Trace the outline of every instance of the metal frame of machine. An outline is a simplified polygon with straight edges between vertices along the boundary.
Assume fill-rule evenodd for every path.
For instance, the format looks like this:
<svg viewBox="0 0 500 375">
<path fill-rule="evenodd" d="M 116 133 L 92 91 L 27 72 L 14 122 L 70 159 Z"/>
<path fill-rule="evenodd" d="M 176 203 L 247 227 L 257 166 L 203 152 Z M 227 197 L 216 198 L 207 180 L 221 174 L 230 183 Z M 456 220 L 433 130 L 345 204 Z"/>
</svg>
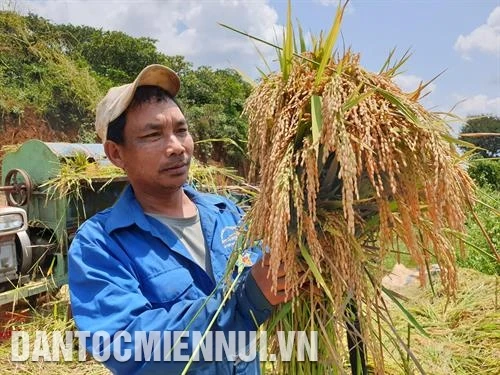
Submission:
<svg viewBox="0 0 500 375">
<path fill-rule="evenodd" d="M 105 155 L 102 144 L 49 143 L 36 140 L 30 140 L 21 145 L 17 150 L 7 153 L 2 160 L 2 180 L 4 184 L 0 189 L 6 193 L 7 202 L 10 207 L 0 208 L 0 305 L 35 296 L 43 292 L 57 289 L 67 282 L 67 250 L 78 227 L 86 218 L 112 205 L 121 193 L 127 182 L 126 176 L 110 177 L 100 176 L 86 177 L 78 198 L 71 195 L 55 195 L 46 183 L 59 175 L 64 164 L 78 155 L 83 156 L 90 162 L 98 166 L 105 166 L 110 164 Z M 23 218 L 23 225 L 13 231 L 2 232 L 2 218 L 15 214 Z"/>
</svg>

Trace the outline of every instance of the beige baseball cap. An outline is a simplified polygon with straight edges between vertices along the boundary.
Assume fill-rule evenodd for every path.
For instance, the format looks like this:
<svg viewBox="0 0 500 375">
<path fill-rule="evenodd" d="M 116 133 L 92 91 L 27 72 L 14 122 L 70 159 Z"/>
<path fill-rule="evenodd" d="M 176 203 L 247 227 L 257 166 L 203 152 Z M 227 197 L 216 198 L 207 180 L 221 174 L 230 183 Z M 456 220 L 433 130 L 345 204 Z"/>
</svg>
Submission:
<svg viewBox="0 0 500 375">
<path fill-rule="evenodd" d="M 107 130 L 110 123 L 121 115 L 127 108 L 131 102 L 137 87 L 146 85 L 159 86 L 169 93 L 174 98 L 180 89 L 180 79 L 174 71 L 163 65 L 154 64 L 148 66 L 143 69 L 132 83 L 116 87 L 111 88 L 97 106 L 96 111 L 96 120 L 95 125 L 97 133 L 103 142 L 106 140 Z"/>
</svg>

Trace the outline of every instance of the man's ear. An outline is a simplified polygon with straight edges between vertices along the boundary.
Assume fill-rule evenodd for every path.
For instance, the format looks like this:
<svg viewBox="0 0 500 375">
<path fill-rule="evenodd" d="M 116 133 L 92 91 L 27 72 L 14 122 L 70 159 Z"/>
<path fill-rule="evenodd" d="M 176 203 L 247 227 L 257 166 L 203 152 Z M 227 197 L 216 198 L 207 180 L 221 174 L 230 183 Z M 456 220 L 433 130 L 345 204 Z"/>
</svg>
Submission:
<svg viewBox="0 0 500 375">
<path fill-rule="evenodd" d="M 121 146 L 114 142 L 109 140 L 106 140 L 104 144 L 104 150 L 107 157 L 114 165 L 125 170 L 125 163 L 122 154 L 122 150 Z"/>
</svg>

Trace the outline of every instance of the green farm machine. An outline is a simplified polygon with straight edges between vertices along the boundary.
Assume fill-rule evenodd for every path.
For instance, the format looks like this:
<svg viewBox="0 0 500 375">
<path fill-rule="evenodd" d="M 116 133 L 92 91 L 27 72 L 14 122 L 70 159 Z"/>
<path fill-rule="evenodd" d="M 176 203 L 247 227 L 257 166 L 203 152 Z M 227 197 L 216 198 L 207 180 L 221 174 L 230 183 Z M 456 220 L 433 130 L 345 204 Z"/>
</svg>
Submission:
<svg viewBox="0 0 500 375">
<path fill-rule="evenodd" d="M 0 207 L 0 305 L 35 296 L 43 292 L 57 289 L 67 282 L 67 266 L 66 257 L 69 246 L 79 225 L 87 218 L 99 211 L 113 205 L 127 183 L 126 177 L 110 164 L 105 155 L 102 144 L 49 143 L 31 139 L 5 155 L 2 162 L 2 177 L 3 185 L 0 189 L 6 193 L 7 207 Z"/>
</svg>

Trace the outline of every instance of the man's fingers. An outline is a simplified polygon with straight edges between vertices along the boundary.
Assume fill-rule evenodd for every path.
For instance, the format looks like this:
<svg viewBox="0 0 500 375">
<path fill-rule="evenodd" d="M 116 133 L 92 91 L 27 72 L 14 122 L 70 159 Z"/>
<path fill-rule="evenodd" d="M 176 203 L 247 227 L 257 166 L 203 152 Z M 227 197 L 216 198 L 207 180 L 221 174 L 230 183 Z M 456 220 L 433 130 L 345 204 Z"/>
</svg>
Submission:
<svg viewBox="0 0 500 375">
<path fill-rule="evenodd" d="M 286 293 L 286 282 L 287 271 L 283 263 L 281 263 L 276 273 L 270 272 L 270 253 L 265 253 L 257 265 L 255 265 L 252 272 L 264 294 L 271 304 L 275 305 L 292 300 L 292 293 Z M 307 268 L 299 267 L 299 269 L 295 271 L 297 274 L 297 279 L 300 286 L 299 291 L 302 293 L 312 293 L 313 295 L 322 296 L 324 292 L 314 284 L 310 284 L 307 280 L 310 276 L 310 272 Z M 272 291 L 274 277 L 278 278 L 277 279 L 276 291 Z"/>
<path fill-rule="evenodd" d="M 262 258 L 261 261 L 262 265 L 266 267 L 269 267 L 270 265 L 270 254 L 266 253 L 265 253 Z"/>
<path fill-rule="evenodd" d="M 286 302 L 292 299 L 292 297 L 293 297 L 291 293 L 288 293 L 288 296 L 284 290 L 279 290 L 277 291 L 272 293 L 271 300 L 270 302 L 274 305 L 275 305 Z"/>
<path fill-rule="evenodd" d="M 323 290 L 321 289 L 315 285 L 309 282 L 305 282 L 300 288 L 300 291 L 303 293 L 311 293 L 314 295 L 319 296 L 323 296 L 324 294 Z"/>
<path fill-rule="evenodd" d="M 259 263 L 260 263 L 260 265 L 256 265 L 258 266 L 266 268 L 269 268 L 270 266 L 270 255 L 266 253 L 262 258 Z M 286 275 L 286 271 L 284 265 L 282 264 L 280 264 L 277 274 L 278 278 L 283 276 Z M 267 269 L 266 273 L 268 271 Z"/>
</svg>

